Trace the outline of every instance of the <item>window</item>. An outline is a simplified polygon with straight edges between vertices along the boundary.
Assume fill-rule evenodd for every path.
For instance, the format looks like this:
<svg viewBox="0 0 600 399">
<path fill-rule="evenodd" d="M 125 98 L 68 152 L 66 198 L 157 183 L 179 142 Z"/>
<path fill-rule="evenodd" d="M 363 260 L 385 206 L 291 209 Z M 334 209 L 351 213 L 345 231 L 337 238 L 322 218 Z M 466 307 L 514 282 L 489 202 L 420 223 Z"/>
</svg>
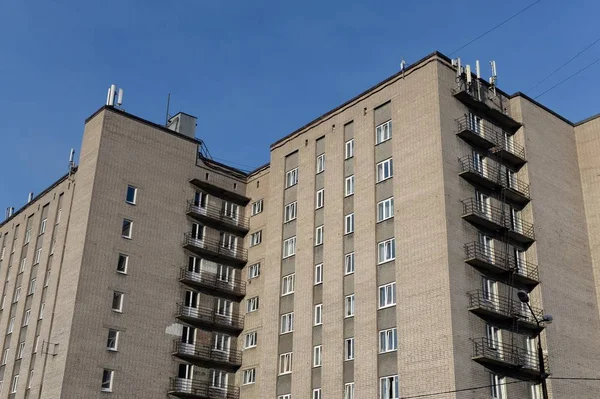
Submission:
<svg viewBox="0 0 600 399">
<path fill-rule="evenodd" d="M 262 212 L 263 210 L 263 199 L 261 199 L 251 204 L 253 205 L 252 206 L 251 211 L 251 216 L 253 216 Z"/>
<path fill-rule="evenodd" d="M 279 361 L 279 374 L 288 374 L 292 372 L 293 353 L 289 352 L 289 353 L 280 354 Z"/>
<path fill-rule="evenodd" d="M 396 351 L 398 346 L 397 337 L 397 329 L 392 327 L 391 329 L 383 330 L 379 332 L 379 343 L 380 353 L 384 353 L 394 351 Z"/>
<path fill-rule="evenodd" d="M 17 354 L 17 359 L 21 359 L 23 356 L 24 346 L 25 348 L 25 342 L 21 342 L 18 347 Z"/>
<path fill-rule="evenodd" d="M 345 297 L 345 311 L 344 316 L 346 317 L 350 317 L 354 316 L 355 300 L 355 298 L 354 294 L 352 294 Z"/>
<path fill-rule="evenodd" d="M 41 235 L 45 233 L 47 225 L 47 218 L 44 218 L 41 222 L 39 235 Z"/>
<path fill-rule="evenodd" d="M 295 274 L 289 274 L 291 275 L 284 276 L 282 279 L 282 291 L 281 295 L 283 296 L 291 294 L 294 292 L 295 280 Z"/>
<path fill-rule="evenodd" d="M 252 233 L 250 237 L 250 246 L 255 246 L 261 243 L 262 239 L 262 230 L 259 230 L 259 231 Z"/>
<path fill-rule="evenodd" d="M 345 179 L 345 196 L 349 196 L 354 194 L 354 175 L 351 175 Z"/>
<path fill-rule="evenodd" d="M 35 265 L 39 264 L 41 260 L 42 248 L 40 248 L 36 250 L 33 264 Z"/>
<path fill-rule="evenodd" d="M 325 165 L 325 154 L 319 154 L 321 155 L 317 156 L 316 169 L 316 173 L 318 174 L 324 171 Z"/>
<path fill-rule="evenodd" d="M 321 189 L 317 191 L 316 196 L 316 209 L 319 209 L 323 207 L 324 205 L 324 189 Z"/>
<path fill-rule="evenodd" d="M 255 368 L 251 368 L 253 369 L 248 369 L 243 371 L 243 384 L 245 385 L 250 384 L 254 384 L 256 380 L 256 373 Z"/>
<path fill-rule="evenodd" d="M 395 259 L 395 239 L 393 238 L 378 243 L 378 264 L 390 261 Z"/>
<path fill-rule="evenodd" d="M 505 399 L 505 379 L 496 374 L 490 374 L 491 382 L 490 387 L 491 399 Z"/>
<path fill-rule="evenodd" d="M 390 158 L 377 164 L 376 168 L 377 176 L 377 183 L 378 183 L 387 179 L 391 178 L 393 175 L 393 165 L 392 158 Z"/>
<path fill-rule="evenodd" d="M 354 139 L 351 139 L 345 142 L 345 159 L 348 159 L 353 157 L 354 155 Z"/>
<path fill-rule="evenodd" d="M 323 244 L 323 225 L 316 227 L 315 232 L 315 246 L 318 246 Z"/>
<path fill-rule="evenodd" d="M 110 329 L 108 330 L 107 349 L 110 351 L 117 351 L 119 335 L 119 331 L 114 329 Z"/>
<path fill-rule="evenodd" d="M 51 270 L 48 270 L 45 277 L 44 287 L 48 287 L 51 274 Z"/>
<path fill-rule="evenodd" d="M 322 346 L 318 345 L 313 347 L 313 367 L 320 367 L 322 364 Z"/>
<path fill-rule="evenodd" d="M 60 223 L 62 212 L 62 208 L 59 208 L 57 214 L 56 219 L 56 223 L 54 224 L 58 225 Z"/>
<path fill-rule="evenodd" d="M 393 197 L 382 201 L 377 204 L 377 223 L 393 217 L 394 215 L 394 202 Z"/>
<path fill-rule="evenodd" d="M 135 205 L 136 204 L 137 194 L 137 188 L 130 185 L 128 185 L 127 189 L 126 198 L 126 202 L 129 204 Z"/>
<path fill-rule="evenodd" d="M 38 319 L 40 320 L 44 319 L 43 318 L 45 307 L 45 303 L 41 303 L 40 308 L 39 315 Z"/>
<path fill-rule="evenodd" d="M 297 203 L 295 200 L 294 202 L 287 204 L 284 209 L 284 223 L 287 223 L 295 219 L 296 219 L 297 211 Z"/>
<path fill-rule="evenodd" d="M 396 303 L 396 283 L 394 282 L 379 287 L 379 309 L 395 305 Z"/>
<path fill-rule="evenodd" d="M 291 394 L 286 394 L 282 395 L 280 395 L 279 394 L 278 399 L 291 399 Z"/>
<path fill-rule="evenodd" d="M 281 324 L 280 333 L 283 334 L 293 332 L 294 317 L 294 313 L 292 311 L 291 313 L 283 314 L 281 317 Z"/>
<path fill-rule="evenodd" d="M 28 295 L 30 295 L 34 294 L 36 286 L 36 278 L 32 278 L 30 281 L 28 293 Z"/>
<path fill-rule="evenodd" d="M 285 188 L 288 188 L 293 186 L 297 184 L 298 182 L 298 168 L 296 168 L 291 170 L 286 173 L 286 183 Z"/>
<path fill-rule="evenodd" d="M 247 299 L 246 304 L 247 302 L 247 313 L 250 313 L 258 310 L 259 304 L 259 297 L 257 296 L 255 297 L 254 297 Z"/>
<path fill-rule="evenodd" d="M 398 375 L 389 376 L 380 378 L 380 399 L 399 399 L 399 380 Z"/>
<path fill-rule="evenodd" d="M 211 370 L 211 387 L 220 388 L 227 388 L 228 380 L 228 373 L 225 371 L 215 370 Z"/>
<path fill-rule="evenodd" d="M 350 252 L 352 253 L 345 254 L 345 258 L 344 262 L 345 266 L 344 273 L 346 275 L 354 273 L 355 268 L 354 259 L 354 252 Z"/>
<path fill-rule="evenodd" d="M 123 220 L 122 229 L 122 237 L 125 238 L 131 239 L 132 235 L 132 227 L 133 223 L 131 220 L 125 219 Z"/>
<path fill-rule="evenodd" d="M 313 389 L 313 392 L 312 399 L 320 399 L 322 398 L 321 393 L 321 388 L 315 388 L 317 389 Z"/>
<path fill-rule="evenodd" d="M 118 273 L 127 274 L 128 262 L 128 256 L 123 254 L 119 254 L 117 266 L 117 271 Z"/>
<path fill-rule="evenodd" d="M 323 281 L 323 264 L 321 263 L 316 265 L 315 266 L 315 275 L 314 284 L 317 285 L 322 283 Z"/>
<path fill-rule="evenodd" d="M 4 352 L 2 359 L 2 365 L 6 365 L 8 360 L 9 350 L 10 349 L 5 349 Z"/>
<path fill-rule="evenodd" d="M 112 370 L 104 369 L 102 378 L 101 391 L 106 392 L 112 392 L 112 390 L 114 371 Z"/>
<path fill-rule="evenodd" d="M 295 255 L 296 245 L 296 238 L 295 236 L 285 240 L 283 244 L 283 258 L 286 258 Z"/>
<path fill-rule="evenodd" d="M 531 384 L 530 387 L 530 395 L 531 399 L 542 399 L 543 397 L 542 393 L 541 384 Z"/>
<path fill-rule="evenodd" d="M 13 303 L 14 303 L 18 302 L 20 298 L 21 288 L 22 287 L 16 287 L 13 299 Z"/>
<path fill-rule="evenodd" d="M 259 277 L 260 273 L 260 263 L 256 263 L 254 264 L 249 266 L 248 271 L 248 278 L 251 279 Z"/>
<path fill-rule="evenodd" d="M 376 127 L 376 144 L 379 144 L 388 140 L 391 139 L 392 135 L 392 124 L 391 120 L 388 121 L 381 124 Z"/>
<path fill-rule="evenodd" d="M 19 273 L 23 273 L 25 270 L 27 258 L 25 256 L 21 261 L 19 272 Z"/>
<path fill-rule="evenodd" d="M 344 359 L 345 361 L 349 361 L 354 359 L 354 339 L 353 337 L 345 340 L 344 351 Z"/>
<path fill-rule="evenodd" d="M 246 349 L 253 348 L 257 346 L 257 333 L 256 331 L 254 332 L 246 333 L 244 337 L 244 349 Z"/>
<path fill-rule="evenodd" d="M 13 378 L 11 388 L 11 393 L 16 393 L 17 391 L 19 377 L 18 373 L 17 375 L 14 375 Z"/>
<path fill-rule="evenodd" d="M 51 256 L 52 254 L 53 256 L 54 252 L 56 245 L 56 238 L 53 238 L 51 242 L 50 249 L 51 250 L 49 252 Z"/>
<path fill-rule="evenodd" d="M 22 245 L 28 244 L 30 242 L 31 234 L 31 228 L 28 228 L 26 231 L 24 242 L 24 244 Z"/>
<path fill-rule="evenodd" d="M 29 381 L 28 382 L 28 387 L 26 388 L 30 389 L 31 388 L 34 375 L 34 370 L 31 370 L 30 373 Z"/>
<path fill-rule="evenodd" d="M 344 399 L 355 399 L 354 392 L 354 382 L 350 382 L 352 383 L 347 383 L 345 384 L 344 393 Z"/>
<path fill-rule="evenodd" d="M 36 338 L 34 346 L 32 351 L 34 352 L 32 353 L 37 353 L 38 348 L 40 340 L 40 336 L 38 335 Z"/>
<path fill-rule="evenodd" d="M 0 304 L 0 310 L 3 310 L 4 308 L 5 303 L 6 299 L 6 295 L 3 295 L 2 298 L 2 300 Z"/>
<path fill-rule="evenodd" d="M 112 306 L 112 310 L 118 312 L 122 312 L 123 302 L 123 298 L 124 294 L 120 292 L 114 291 L 116 292 L 113 292 Z"/>
<path fill-rule="evenodd" d="M 345 234 L 349 234 L 354 232 L 354 213 L 352 213 L 350 214 L 345 216 L 344 232 Z"/>
<path fill-rule="evenodd" d="M 319 304 L 314 306 L 314 324 L 315 326 L 323 324 L 322 323 L 322 304 Z"/>
<path fill-rule="evenodd" d="M 29 309 L 25 311 L 24 316 L 22 327 L 23 325 L 23 327 L 28 325 L 29 323 L 30 318 L 31 314 L 31 309 Z"/>
</svg>

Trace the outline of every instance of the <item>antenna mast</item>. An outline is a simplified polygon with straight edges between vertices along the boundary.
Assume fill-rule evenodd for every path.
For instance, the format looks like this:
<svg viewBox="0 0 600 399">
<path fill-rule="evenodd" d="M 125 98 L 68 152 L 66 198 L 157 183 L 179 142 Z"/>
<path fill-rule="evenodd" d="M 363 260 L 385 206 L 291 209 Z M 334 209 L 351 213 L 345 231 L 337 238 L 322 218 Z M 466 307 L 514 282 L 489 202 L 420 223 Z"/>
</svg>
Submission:
<svg viewBox="0 0 600 399">
<path fill-rule="evenodd" d="M 171 93 L 168 93 L 168 97 L 166 109 L 166 113 L 165 126 L 167 126 L 169 121 L 169 115 L 170 101 Z"/>
</svg>

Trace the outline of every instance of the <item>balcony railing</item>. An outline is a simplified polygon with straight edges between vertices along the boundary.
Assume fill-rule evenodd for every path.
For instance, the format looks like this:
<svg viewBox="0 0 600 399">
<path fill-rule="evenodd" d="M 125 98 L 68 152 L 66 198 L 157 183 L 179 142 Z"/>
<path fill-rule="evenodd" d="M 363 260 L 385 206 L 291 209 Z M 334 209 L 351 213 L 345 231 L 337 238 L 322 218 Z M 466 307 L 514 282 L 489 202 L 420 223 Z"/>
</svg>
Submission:
<svg viewBox="0 0 600 399">
<path fill-rule="evenodd" d="M 212 386 L 209 382 L 201 381 L 195 381 L 190 379 L 180 378 L 171 378 L 170 381 L 169 394 L 183 398 L 208 399 L 239 399 L 239 388 L 232 385 L 231 386 L 219 387 Z"/>
<path fill-rule="evenodd" d="M 491 320 L 505 328 L 510 329 L 516 320 L 519 330 L 527 330 L 523 332 L 535 334 L 536 336 L 543 328 L 543 324 L 539 326 L 528 307 L 517 299 L 511 299 L 505 296 L 491 293 L 480 290 L 476 290 L 468 293 L 469 301 L 469 311 L 477 315 L 485 320 Z M 539 321 L 543 316 L 543 311 L 539 309 L 531 307 Z"/>
<path fill-rule="evenodd" d="M 207 327 L 218 330 L 238 332 L 244 329 L 244 320 L 243 316 L 236 314 L 224 314 L 210 307 L 203 306 L 195 307 L 187 306 L 183 304 L 177 304 L 177 308 L 176 317 L 190 324 Z"/>
<path fill-rule="evenodd" d="M 206 237 L 198 238 L 194 237 L 191 233 L 186 233 L 184 239 L 184 247 L 191 251 L 205 256 L 206 257 L 219 262 L 227 261 L 242 265 L 246 263 L 247 259 L 247 250 L 242 245 L 238 244 L 231 246 L 219 240 Z M 243 239 L 239 238 L 240 243 Z"/>
<path fill-rule="evenodd" d="M 208 204 L 202 207 L 197 204 L 196 205 L 194 200 L 188 201 L 187 212 L 188 215 L 199 220 L 209 223 L 213 223 L 220 227 L 239 232 L 247 233 L 249 229 L 249 219 L 238 214 L 233 216 L 222 209 L 216 206 Z"/>
<path fill-rule="evenodd" d="M 512 130 L 518 129 L 522 124 L 516 121 L 509 115 L 505 111 L 504 103 L 508 104 L 508 100 L 501 95 L 496 94 L 492 92 L 484 85 L 481 86 L 481 90 L 477 90 L 477 84 L 468 85 L 463 79 L 458 87 L 453 90 L 454 96 L 470 108 L 475 110 L 502 126 Z"/>
<path fill-rule="evenodd" d="M 479 242 L 473 242 L 465 245 L 465 262 L 487 273 L 490 273 L 503 278 L 506 283 L 512 279 L 512 283 L 518 286 L 526 288 L 530 290 L 539 284 L 539 278 L 538 265 L 521 259 L 517 259 L 513 254 L 509 254 L 504 250 L 495 248 L 491 248 Z"/>
<path fill-rule="evenodd" d="M 473 355 L 472 359 L 489 369 L 500 374 L 517 379 L 535 381 L 541 378 L 537 353 L 531 352 L 526 349 L 486 338 L 472 339 L 473 347 Z M 548 372 L 548 363 L 546 355 L 544 358 L 545 371 Z"/>
<path fill-rule="evenodd" d="M 214 366 L 223 368 L 224 367 L 234 370 L 234 371 L 242 365 L 242 353 L 239 351 L 230 349 L 225 351 L 214 348 L 212 345 L 206 345 L 185 343 L 178 339 L 174 341 L 174 345 L 173 354 L 181 358 L 193 362 L 205 364 L 210 367 Z"/>
<path fill-rule="evenodd" d="M 504 189 L 505 198 L 524 207 L 530 200 L 530 192 L 529 185 L 513 176 L 509 175 L 509 171 L 503 168 L 497 163 L 492 161 L 478 162 L 473 156 L 469 155 L 459 159 L 460 171 L 460 176 L 471 183 L 485 187 L 489 189 L 499 191 Z"/>
<path fill-rule="evenodd" d="M 518 217 L 516 218 L 512 216 L 508 209 L 504 210 L 473 198 L 462 200 L 463 208 L 463 218 L 473 224 L 492 231 L 506 231 L 508 235 L 512 240 L 525 244 L 530 244 L 535 240 L 533 224 L 524 221 Z"/>
<path fill-rule="evenodd" d="M 188 270 L 188 267 L 182 267 L 180 273 L 180 282 L 193 286 L 203 288 L 210 292 L 214 292 L 238 298 L 245 296 L 246 292 L 246 282 L 239 278 L 233 278 L 229 276 L 228 280 L 224 280 L 219 274 L 205 271 L 196 272 Z"/>
</svg>

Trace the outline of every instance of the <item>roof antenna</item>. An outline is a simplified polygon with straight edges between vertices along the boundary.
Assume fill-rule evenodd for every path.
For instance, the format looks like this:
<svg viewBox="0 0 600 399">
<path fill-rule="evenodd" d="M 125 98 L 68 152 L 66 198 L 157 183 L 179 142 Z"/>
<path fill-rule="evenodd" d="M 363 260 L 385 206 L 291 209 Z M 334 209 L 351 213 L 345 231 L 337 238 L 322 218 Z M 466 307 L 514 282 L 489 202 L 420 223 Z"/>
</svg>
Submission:
<svg viewBox="0 0 600 399">
<path fill-rule="evenodd" d="M 72 147 L 70 151 L 69 162 L 69 175 L 71 175 L 75 170 L 75 164 L 74 159 L 75 151 Z"/>
<path fill-rule="evenodd" d="M 166 110 L 166 115 L 165 126 L 167 126 L 169 121 L 170 116 L 169 113 L 170 105 L 170 101 L 171 93 L 168 93 L 168 96 Z"/>
<path fill-rule="evenodd" d="M 496 65 L 495 61 L 491 60 L 490 63 L 491 71 L 492 75 L 489 80 L 490 85 L 492 90 L 494 94 L 495 97 L 496 95 L 497 73 L 496 69 Z"/>
<path fill-rule="evenodd" d="M 406 61 L 402 58 L 400 65 L 400 69 L 402 73 L 402 78 L 406 77 L 405 76 L 404 73 L 406 65 Z"/>
<path fill-rule="evenodd" d="M 480 80 L 481 78 L 480 65 L 479 60 L 476 60 L 476 64 L 477 88 L 477 99 L 480 100 L 481 100 L 481 84 Z"/>
</svg>

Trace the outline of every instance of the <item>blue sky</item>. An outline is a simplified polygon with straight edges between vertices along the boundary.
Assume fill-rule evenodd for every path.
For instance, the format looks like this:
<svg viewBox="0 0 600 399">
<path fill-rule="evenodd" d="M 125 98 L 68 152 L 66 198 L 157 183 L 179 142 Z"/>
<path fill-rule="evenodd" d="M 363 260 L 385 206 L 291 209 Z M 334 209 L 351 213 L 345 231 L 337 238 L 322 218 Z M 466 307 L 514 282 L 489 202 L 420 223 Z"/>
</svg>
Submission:
<svg viewBox="0 0 600 399">
<path fill-rule="evenodd" d="M 160 124 L 164 119 L 167 94 L 172 93 L 171 111 L 182 111 L 198 116 L 197 135 L 205 141 L 214 158 L 247 170 L 268 162 L 269 144 L 397 71 L 403 57 L 409 65 L 435 50 L 448 54 L 534 1 L 517 0 L 468 2 L 438 1 L 286 1 L 130 0 L 94 2 L 77 0 L 3 0 L 0 6 L 0 82 L 3 92 L 0 98 L 0 207 L 21 207 L 30 191 L 39 192 L 67 171 L 69 149 L 80 147 L 84 120 L 105 103 L 106 89 L 112 82 L 125 89 L 125 110 Z M 510 93 L 521 91 L 534 96 L 600 57 L 600 42 L 532 92 L 529 88 L 600 36 L 597 21 L 600 3 L 593 0 L 543 0 L 505 25 L 456 54 L 466 62 L 497 60 L 500 87 Z M 595 82 L 600 64 L 595 65 L 537 100 L 575 122 L 600 111 Z"/>
</svg>

